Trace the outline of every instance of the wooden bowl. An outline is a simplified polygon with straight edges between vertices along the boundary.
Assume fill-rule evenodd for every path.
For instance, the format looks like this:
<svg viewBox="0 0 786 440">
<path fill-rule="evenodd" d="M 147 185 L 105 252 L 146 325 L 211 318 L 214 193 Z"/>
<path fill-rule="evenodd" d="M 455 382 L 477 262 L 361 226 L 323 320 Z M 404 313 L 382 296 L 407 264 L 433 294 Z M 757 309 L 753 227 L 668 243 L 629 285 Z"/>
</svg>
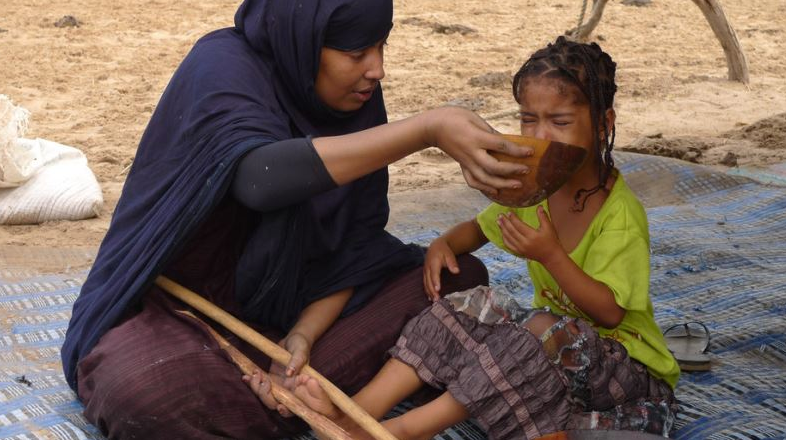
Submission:
<svg viewBox="0 0 786 440">
<path fill-rule="evenodd" d="M 533 148 L 534 154 L 528 157 L 516 157 L 493 151 L 488 151 L 492 156 L 501 161 L 526 164 L 530 169 L 530 173 L 514 177 L 522 182 L 522 188 L 516 189 L 502 189 L 495 196 L 485 194 L 494 202 L 511 207 L 525 207 L 534 205 L 545 199 L 566 183 L 571 176 L 581 167 L 587 155 L 587 150 L 581 147 L 560 142 L 541 139 L 518 135 L 512 135 L 504 134 L 504 138 L 517 144 Z"/>
</svg>

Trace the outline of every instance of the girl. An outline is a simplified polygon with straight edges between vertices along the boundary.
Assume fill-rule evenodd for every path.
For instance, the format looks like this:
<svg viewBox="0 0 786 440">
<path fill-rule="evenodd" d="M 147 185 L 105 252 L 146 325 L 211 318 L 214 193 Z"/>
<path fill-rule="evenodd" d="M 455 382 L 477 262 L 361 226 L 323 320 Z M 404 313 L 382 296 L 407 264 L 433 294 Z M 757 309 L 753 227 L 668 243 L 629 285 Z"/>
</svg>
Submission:
<svg viewBox="0 0 786 440">
<path fill-rule="evenodd" d="M 407 324 L 388 361 L 375 379 L 355 396 L 357 402 L 378 418 L 425 383 L 445 391 L 440 398 L 384 423 L 399 439 L 427 438 L 472 415 L 493 439 L 534 438 L 563 429 L 596 427 L 649 430 L 668 435 L 679 371 L 654 320 L 649 294 L 649 240 L 646 213 L 613 164 L 615 63 L 597 44 L 579 44 L 562 38 L 533 54 L 513 78 L 513 94 L 520 107 L 521 134 L 581 146 L 589 150 L 588 159 L 564 186 L 537 206 L 513 209 L 493 203 L 472 220 L 457 225 L 431 244 L 426 257 L 423 282 L 433 305 Z M 459 273 L 456 256 L 476 250 L 489 241 L 511 254 L 526 258 L 535 289 L 533 311 L 500 310 L 501 299 L 484 286 L 439 300 L 441 270 Z M 313 379 L 298 376 L 295 392 L 317 409 L 331 415 L 350 430 L 358 430 L 330 405 Z M 251 387 L 260 388 L 252 378 Z"/>
</svg>

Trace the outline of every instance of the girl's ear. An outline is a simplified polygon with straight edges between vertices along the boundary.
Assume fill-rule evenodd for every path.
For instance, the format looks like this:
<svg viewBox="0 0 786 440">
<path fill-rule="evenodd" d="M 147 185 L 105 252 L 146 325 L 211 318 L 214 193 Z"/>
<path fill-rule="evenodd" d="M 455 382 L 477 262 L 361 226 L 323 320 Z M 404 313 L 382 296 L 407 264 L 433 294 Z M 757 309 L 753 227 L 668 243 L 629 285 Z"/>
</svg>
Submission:
<svg viewBox="0 0 786 440">
<path fill-rule="evenodd" d="M 616 111 L 612 108 L 610 108 L 605 111 L 604 118 L 605 126 L 602 124 L 599 130 L 599 134 L 602 138 L 605 134 L 604 131 L 605 131 L 604 127 L 608 127 L 609 131 L 614 126 L 616 119 Z"/>
</svg>

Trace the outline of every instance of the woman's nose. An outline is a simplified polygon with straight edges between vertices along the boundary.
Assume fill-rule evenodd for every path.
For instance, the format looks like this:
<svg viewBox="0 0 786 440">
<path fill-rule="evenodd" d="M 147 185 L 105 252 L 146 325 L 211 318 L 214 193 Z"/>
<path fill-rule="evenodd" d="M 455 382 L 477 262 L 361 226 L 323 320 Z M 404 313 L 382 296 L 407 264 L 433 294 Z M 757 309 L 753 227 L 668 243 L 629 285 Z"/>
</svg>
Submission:
<svg viewBox="0 0 786 440">
<path fill-rule="evenodd" d="M 381 49 L 373 51 L 368 58 L 368 63 L 366 72 L 365 76 L 367 79 L 376 80 L 378 81 L 384 78 L 385 74 L 384 67 L 384 57 Z"/>
</svg>

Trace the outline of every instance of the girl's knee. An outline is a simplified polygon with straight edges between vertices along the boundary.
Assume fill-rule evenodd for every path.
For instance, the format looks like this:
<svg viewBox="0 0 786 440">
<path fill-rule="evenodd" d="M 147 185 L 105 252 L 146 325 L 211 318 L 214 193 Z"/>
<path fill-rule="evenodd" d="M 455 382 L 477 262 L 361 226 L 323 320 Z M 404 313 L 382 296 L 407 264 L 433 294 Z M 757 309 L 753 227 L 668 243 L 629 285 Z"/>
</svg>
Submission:
<svg viewBox="0 0 786 440">
<path fill-rule="evenodd" d="M 538 338 L 541 338 L 544 333 L 555 324 L 559 322 L 561 318 L 549 312 L 536 313 L 523 323 L 523 325 L 527 330 Z"/>
</svg>

